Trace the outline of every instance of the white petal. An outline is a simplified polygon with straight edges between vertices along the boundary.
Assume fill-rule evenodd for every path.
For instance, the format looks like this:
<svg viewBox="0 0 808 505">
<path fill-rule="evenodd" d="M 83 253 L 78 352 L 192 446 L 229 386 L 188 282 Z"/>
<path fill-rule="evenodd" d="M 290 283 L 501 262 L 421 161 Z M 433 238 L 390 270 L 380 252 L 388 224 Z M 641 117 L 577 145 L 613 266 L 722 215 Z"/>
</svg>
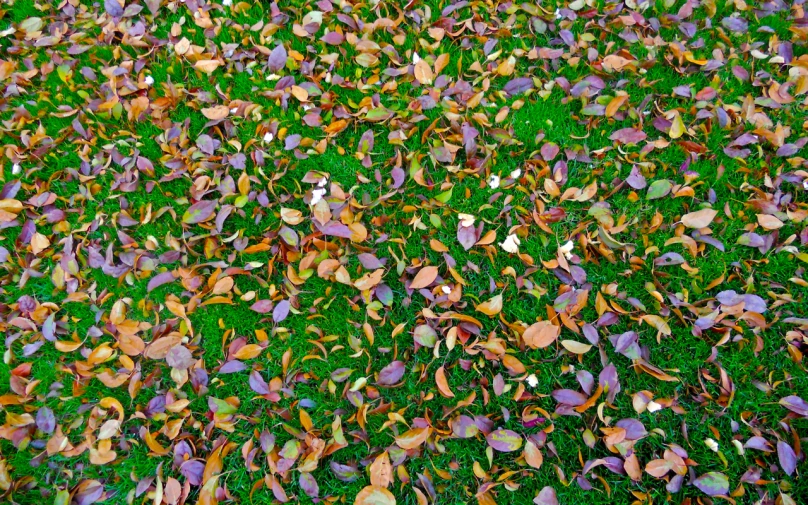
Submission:
<svg viewBox="0 0 808 505">
<path fill-rule="evenodd" d="M 458 217 L 460 220 L 461 225 L 465 227 L 469 227 L 473 225 L 475 221 L 475 216 L 468 214 L 460 213 L 459 212 Z"/>
<path fill-rule="evenodd" d="M 514 234 L 509 234 L 505 241 L 499 244 L 501 248 L 507 252 L 512 253 L 518 253 L 518 248 L 520 241 L 518 237 Z"/>
</svg>

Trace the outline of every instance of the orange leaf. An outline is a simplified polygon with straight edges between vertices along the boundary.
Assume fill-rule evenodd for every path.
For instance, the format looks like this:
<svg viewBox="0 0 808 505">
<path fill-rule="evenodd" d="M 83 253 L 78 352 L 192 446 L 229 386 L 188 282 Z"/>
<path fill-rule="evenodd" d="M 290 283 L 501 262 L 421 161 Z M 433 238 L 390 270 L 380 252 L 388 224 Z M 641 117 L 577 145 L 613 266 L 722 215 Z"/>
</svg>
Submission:
<svg viewBox="0 0 808 505">
<path fill-rule="evenodd" d="M 233 358 L 241 360 L 248 359 L 252 359 L 258 356 L 265 349 L 257 344 L 247 344 L 242 347 L 237 351 L 233 354 Z"/>
<path fill-rule="evenodd" d="M 448 381 L 446 377 L 445 369 L 442 365 L 436 372 L 435 377 L 439 392 L 445 397 L 451 398 L 455 396 L 451 390 L 449 386 Z"/>
<path fill-rule="evenodd" d="M 532 467 L 538 469 L 542 466 L 543 462 L 543 457 L 538 447 L 530 440 L 528 440 L 523 450 L 523 454 L 527 463 Z"/>
<path fill-rule="evenodd" d="M 414 73 L 415 77 L 421 84 L 428 85 L 432 83 L 433 75 L 432 69 L 429 65 L 425 60 L 421 59 L 415 65 L 414 69 Z"/>
<path fill-rule="evenodd" d="M 479 305 L 475 307 L 476 310 L 485 314 L 492 317 L 500 313 L 503 307 L 503 300 L 502 293 L 493 297 Z"/>
<path fill-rule="evenodd" d="M 396 500 L 393 494 L 385 488 L 373 485 L 364 487 L 357 495 L 354 504 L 355 505 L 396 505 Z"/>
<path fill-rule="evenodd" d="M 705 209 L 683 215 L 681 220 L 685 227 L 699 229 L 709 226 L 717 215 L 718 211 L 709 208 Z"/>
<path fill-rule="evenodd" d="M 375 460 L 370 466 L 370 480 L 372 485 L 384 488 L 387 488 L 393 480 L 392 469 L 390 459 L 387 451 L 385 451 L 375 459 Z"/>
<path fill-rule="evenodd" d="M 396 442 L 399 447 L 406 450 L 415 449 L 424 443 L 427 439 L 430 433 L 429 428 L 414 428 L 396 437 Z"/>
<path fill-rule="evenodd" d="M 410 285 L 410 289 L 420 289 L 428 286 L 434 282 L 438 275 L 438 268 L 435 266 L 425 266 L 415 276 Z"/>
<path fill-rule="evenodd" d="M 203 115 L 207 118 L 211 120 L 218 120 L 223 119 L 228 116 L 230 112 L 228 107 L 224 105 L 218 105 L 216 106 L 207 108 L 203 108 L 201 111 Z"/>
<path fill-rule="evenodd" d="M 222 63 L 218 60 L 211 60 L 200 60 L 195 63 L 194 66 L 196 69 L 209 74 L 216 70 Z"/>
<path fill-rule="evenodd" d="M 555 342 L 558 337 L 561 329 L 548 321 L 543 321 L 535 323 L 526 329 L 523 335 L 523 339 L 528 346 L 535 349 L 540 348 L 545 348 Z"/>
</svg>

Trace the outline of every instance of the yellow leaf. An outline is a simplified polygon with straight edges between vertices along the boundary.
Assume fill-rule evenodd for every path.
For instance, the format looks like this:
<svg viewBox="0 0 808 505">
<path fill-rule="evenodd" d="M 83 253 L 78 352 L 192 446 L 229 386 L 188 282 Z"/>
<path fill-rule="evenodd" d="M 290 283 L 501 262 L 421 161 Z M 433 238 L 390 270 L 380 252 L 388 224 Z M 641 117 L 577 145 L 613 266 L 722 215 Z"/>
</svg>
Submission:
<svg viewBox="0 0 808 505">
<path fill-rule="evenodd" d="M 676 139 L 682 136 L 685 132 L 686 128 L 682 119 L 680 115 L 676 113 L 673 118 L 672 123 L 669 134 L 672 139 Z"/>
<path fill-rule="evenodd" d="M 640 318 L 648 324 L 652 326 L 665 335 L 671 335 L 671 330 L 669 326 L 665 320 L 659 316 L 649 314 L 645 315 Z"/>
<path fill-rule="evenodd" d="M 589 351 L 592 347 L 592 345 L 583 343 L 573 340 L 562 340 L 561 342 L 562 346 L 572 353 L 577 354 L 584 354 Z"/>
</svg>

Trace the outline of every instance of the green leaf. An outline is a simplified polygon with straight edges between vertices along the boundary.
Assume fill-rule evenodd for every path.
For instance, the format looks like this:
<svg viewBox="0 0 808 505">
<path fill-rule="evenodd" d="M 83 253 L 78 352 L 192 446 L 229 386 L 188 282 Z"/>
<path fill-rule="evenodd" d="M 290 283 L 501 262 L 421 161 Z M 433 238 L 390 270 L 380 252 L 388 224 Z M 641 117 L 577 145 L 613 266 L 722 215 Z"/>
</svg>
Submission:
<svg viewBox="0 0 808 505">
<path fill-rule="evenodd" d="M 649 185 L 646 198 L 650 200 L 661 198 L 669 194 L 672 188 L 672 184 L 669 180 L 665 179 L 661 179 L 653 182 Z"/>
<path fill-rule="evenodd" d="M 435 197 L 436 200 L 442 203 L 446 204 L 451 199 L 453 190 L 453 186 L 447 190 L 441 193 Z"/>
</svg>

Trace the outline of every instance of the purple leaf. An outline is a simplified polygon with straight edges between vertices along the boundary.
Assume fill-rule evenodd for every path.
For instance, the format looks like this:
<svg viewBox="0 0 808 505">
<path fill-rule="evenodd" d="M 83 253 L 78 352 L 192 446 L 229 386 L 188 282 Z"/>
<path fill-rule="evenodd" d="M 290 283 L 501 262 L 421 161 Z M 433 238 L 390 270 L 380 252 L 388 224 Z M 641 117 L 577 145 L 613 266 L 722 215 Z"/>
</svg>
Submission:
<svg viewBox="0 0 808 505">
<path fill-rule="evenodd" d="M 268 57 L 267 64 L 270 71 L 275 72 L 285 67 L 287 59 L 287 52 L 285 48 L 282 44 L 280 44 L 274 48 Z"/>
<path fill-rule="evenodd" d="M 218 373 L 223 374 L 228 374 L 237 373 L 246 370 L 247 366 L 242 362 L 238 360 L 231 360 L 219 368 Z"/>
<path fill-rule="evenodd" d="M 379 374 L 378 384 L 387 386 L 395 384 L 399 382 L 405 373 L 405 364 L 401 361 L 394 361 L 383 368 Z"/>
<path fill-rule="evenodd" d="M 787 443 L 783 441 L 779 441 L 777 445 L 777 450 L 779 462 L 781 467 L 786 474 L 790 476 L 796 471 L 797 461 L 797 457 L 792 447 Z"/>
<path fill-rule="evenodd" d="M 794 395 L 782 398 L 779 402 L 780 405 L 797 414 L 803 417 L 808 417 L 808 402 L 807 402 L 798 396 Z"/>
<path fill-rule="evenodd" d="M 47 407 L 43 407 L 38 410 L 36 417 L 36 425 L 38 429 L 45 433 L 51 434 L 55 430 L 56 424 L 56 420 L 53 411 Z"/>
<path fill-rule="evenodd" d="M 335 31 L 331 31 L 324 35 L 320 40 L 327 44 L 337 46 L 341 44 L 344 40 L 344 36 L 340 33 Z"/>
<path fill-rule="evenodd" d="M 459 223 L 457 231 L 457 237 L 458 241 L 463 248 L 467 251 L 477 242 L 476 228 L 473 226 L 464 226 Z"/>
<path fill-rule="evenodd" d="M 176 345 L 167 352 L 166 359 L 168 365 L 179 370 L 185 370 L 191 367 L 195 361 L 193 358 L 192 353 L 185 347 L 181 345 Z"/>
<path fill-rule="evenodd" d="M 194 204 L 187 210 L 183 216 L 182 221 L 187 224 L 195 224 L 206 221 L 213 216 L 217 203 L 216 201 L 203 200 Z"/>
<path fill-rule="evenodd" d="M 559 152 L 559 148 L 557 144 L 550 142 L 543 145 L 540 151 L 542 158 L 546 161 L 552 161 L 556 157 Z"/>
<path fill-rule="evenodd" d="M 517 94 L 522 93 L 534 87 L 532 78 L 524 77 L 513 79 L 506 84 L 503 89 L 504 92 L 512 96 Z"/>
<path fill-rule="evenodd" d="M 270 393 L 269 386 L 257 370 L 253 370 L 250 374 L 249 379 L 249 384 L 251 389 L 255 392 L 261 395 L 265 395 Z"/>
<path fill-rule="evenodd" d="M 497 429 L 488 434 L 486 438 L 489 445 L 498 452 L 512 452 L 516 451 L 522 447 L 523 441 L 522 437 L 514 431 L 505 429 Z"/>
<path fill-rule="evenodd" d="M 632 169 L 626 181 L 629 186 L 636 190 L 644 189 L 647 185 L 646 178 L 642 174 L 639 168 L 635 164 Z"/>
<path fill-rule="evenodd" d="M 266 299 L 264 300 L 259 300 L 251 305 L 250 309 L 256 312 L 263 314 L 268 313 L 271 309 L 272 311 L 273 303 L 271 300 Z"/>
<path fill-rule="evenodd" d="M 110 16 L 115 17 L 120 17 L 124 15 L 124 10 L 122 6 L 118 0 L 105 0 L 104 3 L 105 10 Z"/>
<path fill-rule="evenodd" d="M 301 472 L 299 479 L 299 484 L 301 488 L 308 497 L 313 498 L 317 498 L 319 494 L 319 487 L 317 482 L 313 476 L 309 473 L 305 472 Z"/>
<path fill-rule="evenodd" d="M 552 392 L 552 396 L 557 402 L 574 407 L 582 405 L 588 400 L 587 396 L 579 392 L 568 389 L 560 389 Z"/>
<path fill-rule="evenodd" d="M 533 502 L 536 505 L 559 505 L 559 503 L 556 492 L 553 488 L 549 486 L 545 486 L 534 499 Z"/>
<path fill-rule="evenodd" d="M 636 144 L 647 138 L 647 134 L 641 130 L 633 128 L 623 128 L 612 133 L 609 138 L 614 141 L 620 142 L 626 144 Z"/>
<path fill-rule="evenodd" d="M 290 311 L 290 302 L 285 299 L 278 303 L 275 307 L 273 311 L 272 317 L 275 322 L 278 323 L 282 322 L 288 315 Z"/>
<path fill-rule="evenodd" d="M 320 228 L 324 235 L 327 235 L 345 238 L 350 238 L 353 234 L 349 227 L 339 222 L 330 221 Z"/>
<path fill-rule="evenodd" d="M 169 271 L 167 272 L 163 272 L 155 276 L 151 279 L 147 285 L 147 292 L 150 292 L 160 286 L 173 282 L 174 278 L 174 272 Z"/>
</svg>

